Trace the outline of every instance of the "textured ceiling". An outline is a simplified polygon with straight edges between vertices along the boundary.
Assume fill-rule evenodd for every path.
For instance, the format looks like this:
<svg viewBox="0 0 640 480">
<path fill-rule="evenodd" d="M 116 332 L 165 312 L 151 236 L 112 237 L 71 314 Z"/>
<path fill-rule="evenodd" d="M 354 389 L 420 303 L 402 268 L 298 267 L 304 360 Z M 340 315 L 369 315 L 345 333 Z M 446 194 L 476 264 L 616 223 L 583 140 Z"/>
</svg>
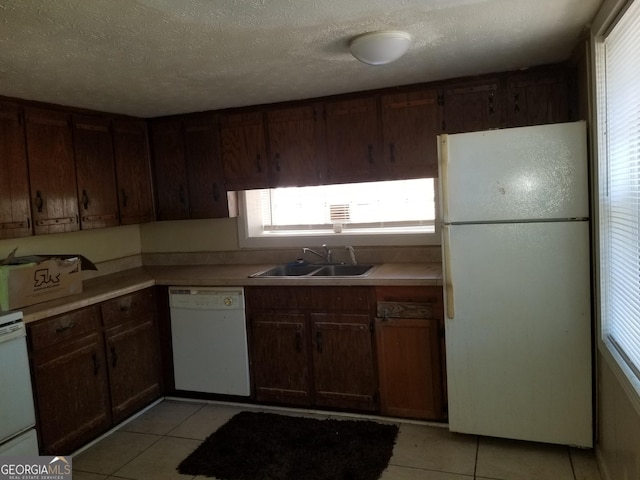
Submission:
<svg viewBox="0 0 640 480">
<path fill-rule="evenodd" d="M 592 19 L 603 0 L 18 0 L 0 1 L 0 95 L 146 117 L 292 100 L 514 69 L 566 60 L 579 35 Z M 398 61 L 384 66 L 371 66 L 358 62 L 348 53 L 348 42 L 355 34 L 382 29 L 405 30 L 414 38 L 408 53 Z"/>
</svg>

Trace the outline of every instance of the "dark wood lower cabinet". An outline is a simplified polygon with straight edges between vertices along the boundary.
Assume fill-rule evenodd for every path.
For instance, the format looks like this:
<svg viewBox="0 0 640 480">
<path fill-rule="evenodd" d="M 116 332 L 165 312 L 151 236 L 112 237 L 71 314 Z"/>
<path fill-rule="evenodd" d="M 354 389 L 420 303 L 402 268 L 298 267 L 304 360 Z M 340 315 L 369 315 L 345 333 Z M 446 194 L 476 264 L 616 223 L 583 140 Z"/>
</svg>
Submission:
<svg viewBox="0 0 640 480">
<path fill-rule="evenodd" d="M 384 415 L 437 420 L 443 419 L 443 403 L 438 326 L 437 321 L 428 319 L 411 319 L 393 318 L 387 320 L 377 319 L 376 326 L 377 346 L 379 358 L 380 392 L 381 396 L 381 410 Z"/>
<path fill-rule="evenodd" d="M 376 291 L 377 301 L 376 336 L 380 391 L 380 408 L 383 415 L 441 421 L 446 419 L 446 380 L 443 330 L 444 326 L 442 295 L 442 287 L 378 287 Z"/>
<path fill-rule="evenodd" d="M 256 312 L 252 318 L 253 342 L 253 373 L 256 399 L 260 401 L 282 403 L 294 405 L 309 405 L 311 390 L 308 357 L 306 319 L 304 314 L 286 313 L 272 313 Z"/>
<path fill-rule="evenodd" d="M 49 350 L 35 355 L 33 362 L 38 415 L 38 431 L 43 454 L 67 454 L 103 432 L 111 425 L 111 420 L 106 368 L 102 338 L 98 333 L 94 333 L 63 343 Z"/>
<path fill-rule="evenodd" d="M 28 337 L 37 410 L 37 424 L 41 454 L 62 455 L 71 453 L 122 420 L 160 396 L 160 367 L 158 359 L 158 338 L 153 290 L 147 289 L 106 302 L 28 324 Z"/>
<path fill-rule="evenodd" d="M 245 289 L 250 327 L 252 380 L 256 399 L 260 401 L 302 406 L 313 406 L 343 409 L 372 411 L 377 409 L 377 384 L 373 351 L 372 320 L 372 289 L 359 287 L 249 287 Z"/>
<path fill-rule="evenodd" d="M 313 355 L 315 402 L 316 406 L 343 408 L 351 408 L 359 410 L 373 410 L 377 407 L 376 396 L 377 383 L 375 377 L 375 373 L 372 344 L 371 317 L 365 314 L 310 313 L 312 325 Z"/>
</svg>

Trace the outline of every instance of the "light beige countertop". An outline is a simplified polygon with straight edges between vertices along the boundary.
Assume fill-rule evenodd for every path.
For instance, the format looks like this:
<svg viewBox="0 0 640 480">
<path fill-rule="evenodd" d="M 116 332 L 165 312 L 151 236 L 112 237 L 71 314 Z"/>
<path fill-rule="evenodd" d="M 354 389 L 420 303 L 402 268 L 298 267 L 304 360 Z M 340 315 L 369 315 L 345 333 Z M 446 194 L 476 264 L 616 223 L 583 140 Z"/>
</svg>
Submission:
<svg viewBox="0 0 640 480">
<path fill-rule="evenodd" d="M 201 286 L 303 286 L 374 286 L 378 285 L 399 286 L 435 286 L 442 285 L 442 271 L 440 263 L 383 263 L 375 267 L 369 274 L 359 277 L 282 277 L 262 278 L 249 277 L 254 273 L 264 271 L 276 265 L 270 264 L 174 266 L 151 266 L 136 268 L 83 281 L 83 293 L 23 308 L 24 319 L 26 323 L 61 314 L 156 285 Z"/>
</svg>

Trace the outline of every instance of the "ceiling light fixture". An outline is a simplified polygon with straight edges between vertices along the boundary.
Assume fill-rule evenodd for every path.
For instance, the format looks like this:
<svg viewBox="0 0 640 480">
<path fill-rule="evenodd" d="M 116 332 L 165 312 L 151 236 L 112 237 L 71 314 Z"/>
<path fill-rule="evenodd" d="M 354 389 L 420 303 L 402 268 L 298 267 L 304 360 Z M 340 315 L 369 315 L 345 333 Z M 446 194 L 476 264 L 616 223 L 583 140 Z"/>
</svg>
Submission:
<svg viewBox="0 0 640 480">
<path fill-rule="evenodd" d="M 404 55 L 407 51 L 411 42 L 411 37 L 408 33 L 401 31 L 378 31 L 361 34 L 355 37 L 350 42 L 349 47 L 352 54 L 355 58 L 364 63 L 372 65 L 383 65 L 395 61 Z"/>
</svg>

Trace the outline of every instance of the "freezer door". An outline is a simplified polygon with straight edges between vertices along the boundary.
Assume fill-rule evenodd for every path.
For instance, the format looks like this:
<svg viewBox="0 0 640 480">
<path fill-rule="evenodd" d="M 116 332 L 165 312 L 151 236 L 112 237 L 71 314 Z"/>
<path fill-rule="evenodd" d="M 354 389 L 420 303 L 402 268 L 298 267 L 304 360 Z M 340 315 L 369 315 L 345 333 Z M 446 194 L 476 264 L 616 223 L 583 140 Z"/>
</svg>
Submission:
<svg viewBox="0 0 640 480">
<path fill-rule="evenodd" d="M 450 430 L 459 432 L 585 447 L 592 447 L 591 326 L 589 266 L 588 222 L 553 222 L 547 223 L 484 225 L 457 225 L 445 227 L 446 344 Z"/>
<path fill-rule="evenodd" d="M 588 195 L 586 122 L 577 122 L 505 129 L 440 136 L 440 173 L 443 219 L 445 223 L 488 221 L 588 218 Z"/>
</svg>

